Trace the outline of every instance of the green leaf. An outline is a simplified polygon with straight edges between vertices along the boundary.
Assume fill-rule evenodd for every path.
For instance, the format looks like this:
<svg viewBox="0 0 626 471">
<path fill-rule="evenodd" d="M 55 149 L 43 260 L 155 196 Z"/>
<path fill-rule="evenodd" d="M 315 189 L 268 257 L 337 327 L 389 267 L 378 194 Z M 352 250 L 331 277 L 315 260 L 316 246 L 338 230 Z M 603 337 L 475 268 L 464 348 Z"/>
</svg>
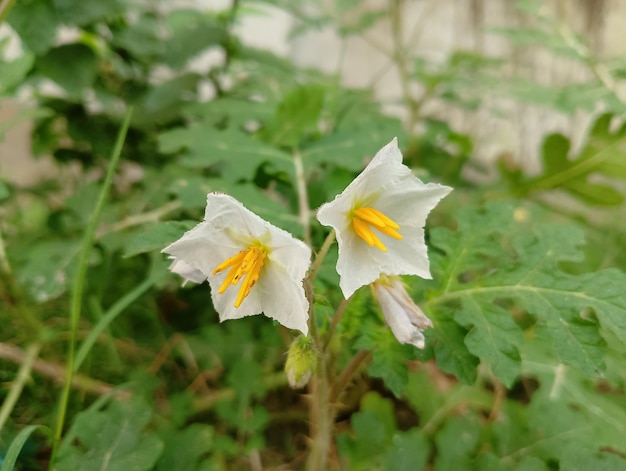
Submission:
<svg viewBox="0 0 626 471">
<path fill-rule="evenodd" d="M 46 0 L 22 0 L 15 3 L 7 19 L 9 23 L 16 31 L 25 45 L 34 53 L 39 55 L 44 53 L 51 48 L 55 41 L 58 24 L 55 10 L 50 2 Z"/>
<path fill-rule="evenodd" d="M 302 155 L 305 167 L 311 169 L 322 164 L 331 164 L 354 171 L 361 171 L 369 159 L 373 158 L 377 151 L 391 141 L 394 137 L 398 137 L 400 146 L 405 139 L 406 134 L 399 120 L 377 117 L 376 119 L 345 128 L 341 128 L 302 148 Z"/>
<path fill-rule="evenodd" d="M 261 164 L 268 162 L 275 168 L 293 174 L 293 166 L 290 156 L 279 150 L 266 144 L 251 136 L 235 129 L 229 129 L 222 131 L 197 125 L 187 128 L 177 128 L 167 131 L 159 136 L 159 142 L 160 150 L 165 153 L 173 153 L 187 148 L 187 150 L 180 164 L 193 168 L 206 168 L 211 167 L 220 162 L 225 162 L 221 172 L 224 179 L 233 182 L 243 179 L 252 179 Z"/>
<path fill-rule="evenodd" d="M 465 343 L 469 351 L 487 362 L 496 376 L 500 378 L 506 386 L 510 387 L 521 371 L 520 356 L 518 349 L 522 341 L 522 334 L 509 312 L 493 304 L 481 305 L 475 298 L 467 297 L 462 300 L 463 307 L 455 313 L 454 319 L 460 324 L 466 326 L 472 326 L 465 339 Z"/>
<path fill-rule="evenodd" d="M 182 236 L 184 232 L 191 229 L 196 224 L 191 221 L 168 221 L 157 223 L 143 232 L 137 235 L 133 241 L 129 245 L 124 254 L 125 257 L 130 257 L 138 254 L 157 250 L 159 251 Z"/>
<path fill-rule="evenodd" d="M 466 384 L 474 384 L 477 376 L 476 369 L 479 362 L 478 357 L 472 354 L 464 342 L 464 337 L 468 333 L 457 324 L 447 319 L 440 319 L 435 322 L 435 328 L 432 334 L 435 339 L 434 344 L 434 349 L 438 367 L 443 371 L 455 376 L 462 382 Z M 429 314 L 429 317 L 434 318 L 434 316 Z"/>
<path fill-rule="evenodd" d="M 381 458 L 386 448 L 392 444 L 393 437 L 396 432 L 396 427 L 393 404 L 390 400 L 382 397 L 374 391 L 367 392 L 361 402 L 360 411 L 352 415 L 350 422 L 354 433 L 354 438 L 341 437 L 340 445 L 343 457 L 348 459 L 350 463 L 350 469 L 377 469 L 375 465 Z"/>
<path fill-rule="evenodd" d="M 248 123 L 266 123 L 274 116 L 275 104 L 273 103 L 254 101 L 231 97 L 222 97 L 206 102 L 200 102 L 192 103 L 185 107 L 184 113 L 192 117 L 212 126 L 223 125 L 242 130 Z"/>
<path fill-rule="evenodd" d="M 389 389 L 398 397 L 402 395 L 408 382 L 408 369 L 406 363 L 407 358 L 410 358 L 413 346 L 400 344 L 393 335 L 390 329 L 385 326 L 378 326 L 371 325 L 365 331 L 364 335 L 357 340 L 355 344 L 355 348 L 360 349 L 372 350 L 372 360 L 369 366 L 368 372 L 370 376 L 381 378 Z"/>
<path fill-rule="evenodd" d="M 266 140 L 273 144 L 278 146 L 293 147 L 297 145 L 307 131 L 315 130 L 324 102 L 325 89 L 320 86 L 301 86 L 289 92 L 279 104 L 272 120 L 263 131 Z"/>
<path fill-rule="evenodd" d="M 210 14 L 190 9 L 174 9 L 167 17 L 167 27 L 168 37 L 163 42 L 165 49 L 161 58 L 166 64 L 175 69 L 182 69 L 189 60 L 211 46 L 217 45 L 226 38 L 226 34 L 224 30 Z"/>
<path fill-rule="evenodd" d="M 0 60 L 0 95 L 7 94 L 15 87 L 19 85 L 30 70 L 34 62 L 34 54 L 26 53 L 10 62 Z"/>
<path fill-rule="evenodd" d="M 95 55 L 89 47 L 81 44 L 66 44 L 50 50 L 45 56 L 39 58 L 36 65 L 40 73 L 54 81 L 66 91 L 73 98 L 81 97 L 84 90 L 92 84 L 95 79 L 97 72 L 97 60 Z"/>
<path fill-rule="evenodd" d="M 5 181 L 1 180 L 0 181 L 0 201 L 2 201 L 9 198 L 11 194 L 11 192 Z"/>
<path fill-rule="evenodd" d="M 13 471 L 22 450 L 27 441 L 34 432 L 41 428 L 45 432 L 51 437 L 53 436 L 52 431 L 43 425 L 28 425 L 21 430 L 12 441 L 4 457 L 0 471 Z"/>
<path fill-rule="evenodd" d="M 73 267 L 74 259 L 80 248 L 80 241 L 71 239 L 57 240 L 48 238 L 29 246 L 26 260 L 17 268 L 18 281 L 27 287 L 31 295 L 37 302 L 46 302 L 59 296 L 66 291 L 70 277 L 69 269 Z"/>
<path fill-rule="evenodd" d="M 215 189 L 206 178 L 198 177 L 189 177 L 187 178 L 180 178 L 172 181 L 168 189 L 168 191 L 175 195 L 180 202 L 183 209 L 196 209 L 205 208 L 206 204 L 207 194 L 211 191 Z"/>
<path fill-rule="evenodd" d="M 385 469 L 397 471 L 412 471 L 425 469 L 428 461 L 430 450 L 429 443 L 423 433 L 418 429 L 412 429 L 412 430 L 394 435 L 391 446 L 387 451 L 385 457 Z"/>
<path fill-rule="evenodd" d="M 201 78 L 199 74 L 189 72 L 176 77 L 172 79 L 149 88 L 148 92 L 139 101 L 136 116 L 136 121 L 140 124 L 144 126 L 156 123 L 163 123 L 178 118 L 181 110 L 187 103 L 192 102 L 196 99 L 197 86 Z"/>
<path fill-rule="evenodd" d="M 452 417 L 438 432 L 435 437 L 435 441 L 437 450 L 437 458 L 434 469 L 436 471 L 459 470 L 457 471 L 473 470 L 472 461 L 475 450 L 479 443 L 481 432 L 481 425 L 478 420 L 471 416 Z"/>
<path fill-rule="evenodd" d="M 455 321 L 472 328 L 464 341 L 470 352 L 491 366 L 493 372 L 506 384 L 510 384 L 519 371 L 519 347 L 521 343 L 522 325 L 531 326 L 530 322 L 516 319 L 515 313 L 518 308 L 536 319 L 535 334 L 549 340 L 559 361 L 577 367 L 587 375 L 595 376 L 605 368 L 604 361 L 606 346 L 600 328 L 609 331 L 626 344 L 626 301 L 622 295 L 626 275 L 616 270 L 605 270 L 579 275 L 570 275 L 559 268 L 560 262 L 581 260 L 582 253 L 579 247 L 585 238 L 578 228 L 564 225 L 530 224 L 536 214 L 524 208 L 514 208 L 507 204 L 492 204 L 483 211 L 465 209 L 459 215 L 459 231 L 453 232 L 443 229 L 432 231 L 432 242 L 447 254 L 444 260 L 434 256 L 434 267 L 440 273 L 433 278 L 441 280 L 442 290 L 434 302 L 442 307 L 433 308 L 433 319 L 438 327 L 442 319 L 453 314 Z M 497 234 L 505 228 L 517 235 L 510 242 Z"/>
<path fill-rule="evenodd" d="M 91 409 L 77 416 L 68 435 L 74 439 L 70 442 L 64 441 L 61 447 L 58 460 L 55 469 L 61 470 L 96 469 L 103 471 L 147 471 L 153 469 L 163 449 L 163 442 L 154 434 L 145 429 L 153 416 L 150 408 L 142 399 L 135 398 L 128 400 L 111 402 L 105 410 Z"/>
<path fill-rule="evenodd" d="M 164 48 L 163 44 L 160 40 L 158 33 L 159 29 L 159 20 L 154 14 L 148 13 L 144 13 L 134 22 L 130 24 L 113 36 L 112 41 L 117 46 L 125 49 L 136 56 L 142 58 L 149 56 L 155 56 L 163 52 Z"/>
<path fill-rule="evenodd" d="M 207 455 L 212 450 L 214 433 L 213 428 L 207 425 L 201 424 L 191 424 L 183 430 L 169 430 L 161 434 L 165 446 L 162 455 L 157 464 L 156 471 L 170 471 L 178 469 L 189 471 L 201 471 Z"/>
<path fill-rule="evenodd" d="M 124 6 L 126 5 L 119 0 L 109 0 L 105 1 L 91 0 L 52 0 L 56 12 L 59 18 L 65 25 L 74 26 L 82 26 L 97 21 L 104 20 L 108 20 L 124 14 Z"/>
<path fill-rule="evenodd" d="M 540 176 L 527 179 L 523 187 L 526 192 L 560 189 L 565 191 L 589 204 L 596 205 L 614 206 L 619 205 L 624 201 L 624 195 L 613 186 L 608 184 L 612 178 L 626 177 L 626 125 L 612 133 L 611 123 L 614 117 L 610 114 L 604 114 L 599 117 L 594 124 L 585 145 L 577 157 L 570 159 L 568 155 L 570 148 L 569 141 L 564 136 L 556 134 L 549 135 L 544 141 L 542 149 L 544 165 L 544 173 Z M 588 180 L 594 176 L 601 176 L 608 182 L 592 182 Z"/>
</svg>

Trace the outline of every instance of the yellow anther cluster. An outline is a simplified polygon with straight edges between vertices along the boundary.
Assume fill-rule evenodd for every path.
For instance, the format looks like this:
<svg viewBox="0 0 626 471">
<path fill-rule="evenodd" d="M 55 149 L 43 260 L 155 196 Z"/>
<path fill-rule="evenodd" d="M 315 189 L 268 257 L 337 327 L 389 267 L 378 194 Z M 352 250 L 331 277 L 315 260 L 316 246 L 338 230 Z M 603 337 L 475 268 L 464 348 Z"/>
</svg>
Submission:
<svg viewBox="0 0 626 471">
<path fill-rule="evenodd" d="M 352 225 L 355 233 L 369 245 L 377 248 L 384 252 L 388 251 L 385 246 L 373 231 L 372 228 L 388 236 L 398 240 L 402 240 L 402 235 L 397 232 L 400 228 L 398 224 L 388 217 L 376 209 L 369 207 L 360 207 L 352 212 Z"/>
<path fill-rule="evenodd" d="M 214 269 L 213 275 L 230 268 L 218 291 L 221 295 L 231 285 L 236 285 L 245 276 L 234 304 L 235 309 L 239 307 L 259 278 L 261 270 L 267 257 L 267 252 L 265 248 L 261 246 L 252 246 L 247 249 L 241 251 L 236 255 L 225 260 Z"/>
</svg>

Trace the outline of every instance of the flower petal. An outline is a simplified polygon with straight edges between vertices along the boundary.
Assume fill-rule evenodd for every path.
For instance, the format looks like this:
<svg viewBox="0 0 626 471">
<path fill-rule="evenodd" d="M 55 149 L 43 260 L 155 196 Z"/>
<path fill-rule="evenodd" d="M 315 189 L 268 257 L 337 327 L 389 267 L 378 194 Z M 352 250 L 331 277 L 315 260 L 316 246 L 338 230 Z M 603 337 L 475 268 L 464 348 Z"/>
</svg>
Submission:
<svg viewBox="0 0 626 471">
<path fill-rule="evenodd" d="M 407 295 L 406 296 L 411 303 L 398 302 L 398 297 L 399 293 L 394 293 L 397 288 L 381 283 L 373 283 L 372 287 L 380 306 L 386 321 L 398 341 L 403 344 L 411 344 L 418 348 L 423 349 L 425 345 L 425 338 L 420 329 L 411 322 L 411 317 L 416 314 L 409 312 L 415 309 L 419 311 L 419 309 Z M 400 289 L 406 294 L 403 287 Z"/>
<path fill-rule="evenodd" d="M 234 308 L 234 302 L 237 295 L 237 290 L 227 290 L 222 294 L 218 294 L 212 283 L 212 297 L 215 308 L 220 314 L 220 320 L 237 319 L 257 314 L 262 312 L 266 316 L 276 320 L 287 328 L 300 330 L 305 336 L 308 332 L 308 305 L 301 282 L 295 281 L 283 266 L 270 262 L 263 270 L 262 276 L 238 308 Z"/>
<path fill-rule="evenodd" d="M 183 287 L 187 282 L 191 281 L 195 283 L 201 283 L 205 281 L 207 277 L 203 272 L 195 268 L 191 265 L 181 260 L 174 257 L 169 257 L 173 260 L 168 269 L 184 278 L 182 285 Z"/>
<path fill-rule="evenodd" d="M 310 249 L 302 242 L 294 238 L 287 232 L 272 225 L 247 209 L 239 202 L 228 195 L 212 193 L 207 196 L 207 207 L 204 221 L 163 250 L 202 274 L 207 278 L 211 287 L 214 306 L 220 316 L 220 320 L 235 319 L 262 313 L 288 327 L 307 333 L 308 305 L 302 283 L 310 264 Z M 230 287 L 220 294 L 219 289 L 229 270 L 213 274 L 214 270 L 224 261 L 260 241 L 268 250 L 267 259 L 260 273 L 259 279 L 238 308 L 234 307 L 240 285 Z"/>
<path fill-rule="evenodd" d="M 411 170 L 402 163 L 402 157 L 395 138 L 380 151 L 361 174 L 335 199 L 319 208 L 317 217 L 321 224 L 331 226 L 336 230 L 339 247 L 337 270 L 340 275 L 340 286 L 345 297 L 349 297 L 360 287 L 373 282 L 382 274 L 395 275 L 416 275 L 429 279 L 430 275 L 428 258 L 423 229 L 428 214 L 441 199 L 450 192 L 451 188 L 432 183 L 425 184 L 412 174 Z M 387 251 L 371 246 L 355 234 L 351 215 L 356 208 L 370 207 L 388 217 L 399 225 L 398 233 L 402 236 L 401 241 L 374 231 Z"/>
<path fill-rule="evenodd" d="M 384 238 L 383 242 L 388 249 L 385 253 L 374 247 L 369 246 L 351 231 L 338 232 L 339 256 L 336 269 L 340 276 L 340 287 L 346 299 L 362 286 L 369 284 L 377 280 L 382 274 L 399 275 L 416 275 L 426 279 L 430 279 L 429 263 L 426 246 L 424 242 L 424 233 L 422 229 L 414 229 L 410 232 L 403 234 L 403 240 L 396 240 L 390 237 Z"/>
</svg>

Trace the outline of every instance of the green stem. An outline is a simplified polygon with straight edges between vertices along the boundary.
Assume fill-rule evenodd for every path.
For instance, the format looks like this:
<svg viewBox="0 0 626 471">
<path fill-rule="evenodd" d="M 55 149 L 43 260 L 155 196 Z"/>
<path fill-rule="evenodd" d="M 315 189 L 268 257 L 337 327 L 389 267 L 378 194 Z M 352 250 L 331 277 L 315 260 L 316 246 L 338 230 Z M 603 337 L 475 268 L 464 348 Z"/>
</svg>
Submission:
<svg viewBox="0 0 626 471">
<path fill-rule="evenodd" d="M 0 432 L 14 408 L 20 396 L 24 386 L 30 375 L 32 368 L 41 348 L 41 344 L 37 343 L 33 343 L 27 348 L 25 357 L 21 365 L 16 378 L 12 384 L 9 393 L 3 402 L 2 407 L 0 410 Z"/>
<path fill-rule="evenodd" d="M 306 184 L 306 180 L 303 165 L 302 158 L 299 152 L 295 151 L 293 154 L 293 159 L 295 170 L 297 192 L 298 196 L 299 212 L 299 218 L 303 227 L 304 235 L 303 240 L 309 247 L 311 244 L 310 213 L 310 209 Z"/>
<path fill-rule="evenodd" d="M 404 30 L 403 26 L 404 6 L 404 0 L 391 0 L 389 8 L 393 45 L 393 56 L 397 69 L 404 101 L 409 113 L 407 127 L 409 132 L 413 132 L 416 123 L 418 119 L 418 105 L 416 100 L 411 91 L 411 81 L 408 61 L 407 60 L 407 53 L 403 44 L 403 40 Z"/>
<path fill-rule="evenodd" d="M 331 324 L 327 334 L 326 335 L 323 351 L 325 352 L 327 351 L 336 330 L 336 328 L 342 317 L 349 303 L 349 299 L 343 299 L 337 308 L 331 322 Z"/>
<path fill-rule="evenodd" d="M 113 320 L 120 314 L 131 304 L 152 287 L 165 273 L 163 273 L 146 279 L 132 290 L 117 301 L 106 313 L 89 333 L 87 337 L 80 346 L 74 364 L 74 372 L 78 371 L 80 367 L 98 338 L 106 329 Z"/>
<path fill-rule="evenodd" d="M 336 231 L 332 230 L 327 236 L 321 248 L 317 255 L 309 273 L 308 278 L 312 283 L 330 247 L 333 243 L 335 239 L 335 232 Z"/>
<path fill-rule="evenodd" d="M 361 350 L 352 358 L 350 362 L 345 368 L 339 377 L 334 383 L 330 397 L 331 401 L 336 402 L 340 397 L 345 388 L 349 383 L 352 378 L 363 362 L 371 358 L 371 352 L 368 350 Z"/>
<path fill-rule="evenodd" d="M 309 384 L 310 400 L 310 431 L 312 440 L 306 465 L 306 471 L 326 471 L 333 430 L 335 410 L 330 401 L 330 388 L 328 378 L 327 355 L 321 350 L 313 379 Z M 322 344 L 311 304 L 311 316 L 310 329 L 315 345 L 319 348 Z"/>
<path fill-rule="evenodd" d="M 0 24 L 2 24 L 10 12 L 13 7 L 15 3 L 15 0 L 4 0 L 0 1 Z"/>
<path fill-rule="evenodd" d="M 59 408 L 55 430 L 55 437 L 50 462 L 50 470 L 53 467 L 57 450 L 62 436 L 69 398 L 74 370 L 76 336 L 81 313 L 83 293 L 86 279 L 88 260 L 98 224 L 101 211 L 108 196 L 116 167 L 120 157 L 122 148 L 128 129 L 133 108 L 129 108 L 127 112 L 117 137 L 111 156 L 106 176 L 101 191 L 84 236 L 78 261 L 72 294 L 70 316 L 70 337 L 67 362 L 66 363 L 66 376 L 59 403 Z"/>
</svg>

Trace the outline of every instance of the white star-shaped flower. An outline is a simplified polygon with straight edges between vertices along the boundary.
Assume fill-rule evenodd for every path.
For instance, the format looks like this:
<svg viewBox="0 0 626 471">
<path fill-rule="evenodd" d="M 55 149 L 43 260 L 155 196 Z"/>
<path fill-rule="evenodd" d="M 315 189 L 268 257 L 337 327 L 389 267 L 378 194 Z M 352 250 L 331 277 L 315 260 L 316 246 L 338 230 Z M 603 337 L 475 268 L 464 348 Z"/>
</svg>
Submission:
<svg viewBox="0 0 626 471">
<path fill-rule="evenodd" d="M 403 344 L 411 344 L 418 348 L 423 349 L 425 345 L 425 338 L 421 332 L 427 328 L 432 326 L 432 322 L 411 299 L 399 277 L 382 275 L 378 280 L 372 283 L 371 287 L 384 315 L 386 321 L 398 341 Z"/>
<path fill-rule="evenodd" d="M 304 243 L 294 238 L 287 232 L 272 225 L 247 209 L 238 201 L 226 194 L 208 193 L 205 220 L 162 251 L 175 260 L 169 268 L 184 277 L 186 281 L 200 282 L 207 278 L 211 287 L 213 304 L 222 321 L 262 313 L 289 328 L 298 330 L 307 335 L 308 304 L 302 282 L 310 264 L 311 251 Z"/>
<path fill-rule="evenodd" d="M 428 213 L 453 189 L 434 183 L 425 184 L 412 174 L 411 170 L 402 163 L 402 156 L 395 138 L 383 147 L 360 175 L 340 194 L 331 202 L 325 204 L 318 209 L 317 217 L 321 224 L 333 227 L 336 231 L 339 248 L 337 270 L 340 276 L 340 287 L 347 300 L 359 287 L 375 282 L 381 274 L 394 275 L 416 275 L 430 280 L 429 262 L 424 237 L 424 227 Z"/>
</svg>

